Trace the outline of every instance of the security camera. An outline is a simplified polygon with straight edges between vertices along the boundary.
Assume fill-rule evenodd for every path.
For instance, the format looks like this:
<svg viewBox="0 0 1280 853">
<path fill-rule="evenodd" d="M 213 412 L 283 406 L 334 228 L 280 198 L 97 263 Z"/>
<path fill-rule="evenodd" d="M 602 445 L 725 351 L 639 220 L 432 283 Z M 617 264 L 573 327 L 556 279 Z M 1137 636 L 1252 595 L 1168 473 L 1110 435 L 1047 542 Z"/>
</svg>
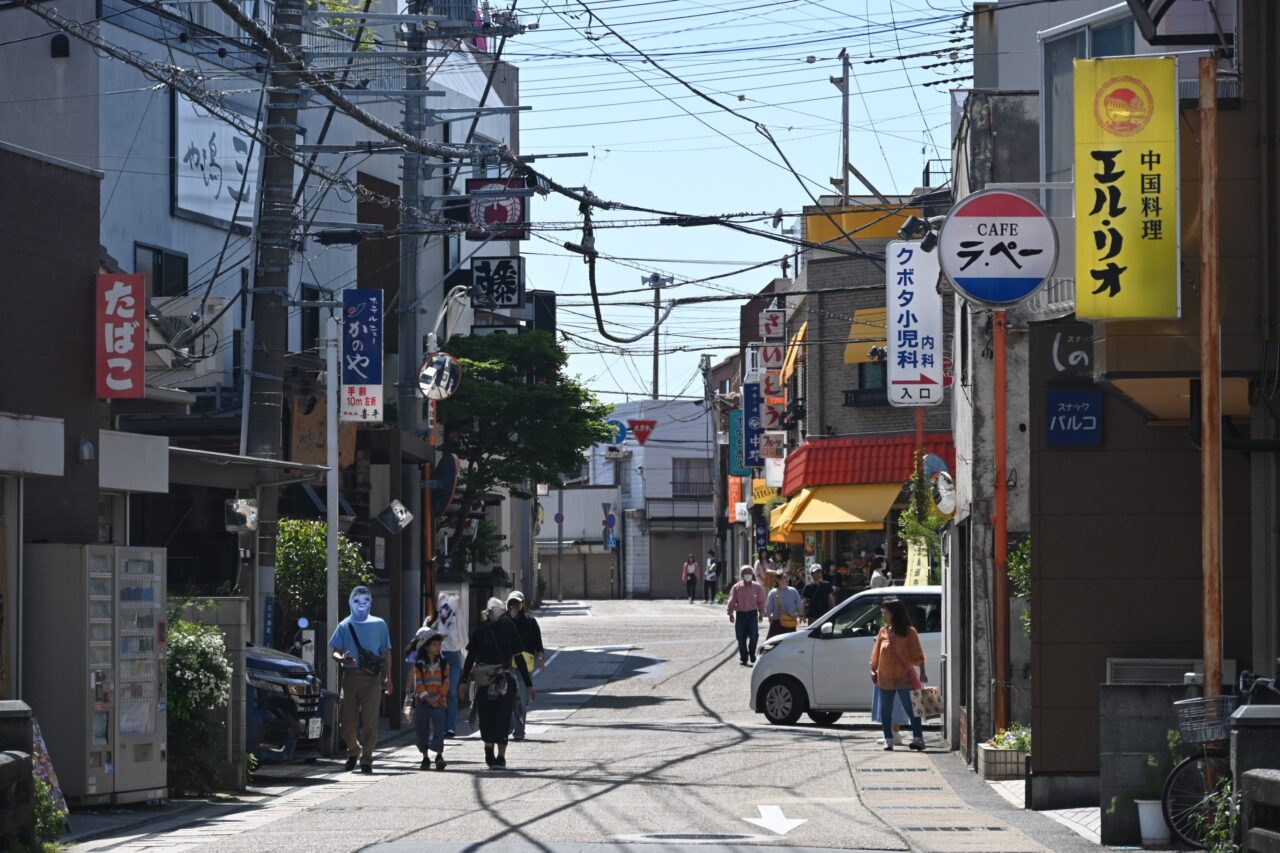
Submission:
<svg viewBox="0 0 1280 853">
<path fill-rule="evenodd" d="M 193 324 L 200 322 L 200 314 L 194 311 L 189 314 L 188 320 Z"/>
</svg>

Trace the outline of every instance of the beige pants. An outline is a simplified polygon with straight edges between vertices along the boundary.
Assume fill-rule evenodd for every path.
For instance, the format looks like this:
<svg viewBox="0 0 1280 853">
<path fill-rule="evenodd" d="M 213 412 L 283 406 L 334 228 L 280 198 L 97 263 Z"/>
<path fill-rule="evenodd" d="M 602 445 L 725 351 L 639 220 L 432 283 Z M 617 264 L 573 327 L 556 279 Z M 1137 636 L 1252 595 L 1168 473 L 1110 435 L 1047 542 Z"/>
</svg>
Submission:
<svg viewBox="0 0 1280 853">
<path fill-rule="evenodd" d="M 369 674 L 356 669 L 343 669 L 342 674 L 340 717 L 343 737 L 349 756 L 357 756 L 361 765 L 371 765 L 379 731 L 379 714 L 383 683 L 383 676 Z"/>
</svg>

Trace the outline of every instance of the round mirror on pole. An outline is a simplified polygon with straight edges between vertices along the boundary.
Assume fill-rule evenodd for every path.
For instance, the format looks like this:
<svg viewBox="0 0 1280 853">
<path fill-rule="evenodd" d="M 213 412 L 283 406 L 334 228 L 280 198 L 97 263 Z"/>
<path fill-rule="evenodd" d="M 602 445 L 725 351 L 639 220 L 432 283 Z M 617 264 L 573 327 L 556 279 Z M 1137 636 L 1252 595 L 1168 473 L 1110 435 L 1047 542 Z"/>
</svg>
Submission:
<svg viewBox="0 0 1280 853">
<path fill-rule="evenodd" d="M 442 352 L 430 354 L 423 360 L 419 370 L 419 388 L 426 399 L 438 401 L 447 399 L 455 393 L 460 383 L 462 372 L 461 364 L 454 356 Z"/>
</svg>

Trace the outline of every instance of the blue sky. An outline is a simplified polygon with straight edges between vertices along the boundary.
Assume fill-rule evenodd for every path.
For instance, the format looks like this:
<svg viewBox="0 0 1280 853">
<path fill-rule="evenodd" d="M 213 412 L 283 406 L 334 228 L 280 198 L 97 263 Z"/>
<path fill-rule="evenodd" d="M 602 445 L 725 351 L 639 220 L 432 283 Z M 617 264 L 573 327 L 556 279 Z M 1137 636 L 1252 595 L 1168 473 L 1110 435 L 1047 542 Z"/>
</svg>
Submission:
<svg viewBox="0 0 1280 853">
<path fill-rule="evenodd" d="M 919 185 L 925 159 L 949 157 L 949 90 L 967 82 L 924 85 L 970 74 L 971 34 L 963 5 L 943 0 L 782 0 L 766 5 L 739 0 L 595 0 L 588 13 L 577 0 L 525 1 L 519 8 L 524 23 L 538 22 L 540 29 L 508 42 L 504 57 L 521 68 L 522 134 L 522 153 L 587 152 L 587 158 L 540 160 L 538 167 L 568 186 L 584 186 L 606 199 L 695 214 L 798 212 L 810 199 L 751 121 L 766 125 L 814 194 L 834 192 L 827 180 L 839 174 L 841 94 L 827 79 L 840 74 L 839 52 L 847 49 L 852 61 L 851 111 L 853 163 L 885 194 L 907 193 Z M 580 232 L 546 231 L 523 244 L 530 286 L 560 292 L 559 324 L 569 335 L 570 367 L 608 402 L 623 402 L 625 393 L 649 393 L 653 338 L 621 346 L 602 341 L 590 312 L 585 264 L 560 246 L 565 240 L 580 241 Z M 642 226 L 598 229 L 597 251 L 627 260 L 598 263 L 600 291 L 638 290 L 651 270 L 674 276 L 678 283 L 782 258 L 786 245 L 717 227 L 679 228 Z M 703 351 L 719 360 L 737 343 L 737 301 L 678 307 L 662 328 L 661 394 L 702 394 L 696 367 Z M 650 291 L 604 297 L 607 328 L 627 337 L 652 323 L 652 308 L 615 303 L 652 300 Z M 674 296 L 757 291 L 781 270 L 777 265 L 702 285 L 688 284 L 667 292 Z M 554 197 L 533 201 L 532 218 L 537 223 L 581 220 L 574 203 Z M 698 97 L 606 31 L 606 24 L 667 70 L 751 120 L 735 116 Z M 599 213 L 596 221 L 652 219 L 647 214 Z"/>
</svg>

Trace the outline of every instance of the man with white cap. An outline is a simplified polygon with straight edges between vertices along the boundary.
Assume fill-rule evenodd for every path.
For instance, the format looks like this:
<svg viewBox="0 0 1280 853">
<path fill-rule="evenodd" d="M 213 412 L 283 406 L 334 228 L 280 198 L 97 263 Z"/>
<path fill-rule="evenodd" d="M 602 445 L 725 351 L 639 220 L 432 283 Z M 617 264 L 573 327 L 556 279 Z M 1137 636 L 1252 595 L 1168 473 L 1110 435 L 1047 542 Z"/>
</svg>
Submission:
<svg viewBox="0 0 1280 853">
<path fill-rule="evenodd" d="M 458 712 L 458 689 L 463 665 L 462 652 L 466 645 L 457 598 L 446 592 L 440 592 L 437 598 L 436 614 L 424 623 L 424 628 L 434 629 L 443 635 L 441 654 L 449 664 L 450 682 L 449 699 L 446 710 L 445 728 L 447 737 L 454 737 L 456 733 Z"/>
<path fill-rule="evenodd" d="M 528 614 L 523 593 L 517 590 L 509 594 L 507 604 L 507 614 L 516 626 L 521 639 L 526 667 L 532 676 L 535 666 L 542 672 L 545 668 L 544 657 L 545 653 L 540 628 L 536 619 Z M 512 718 L 512 736 L 517 742 L 525 739 L 525 725 L 529 700 L 523 681 L 516 679 L 519 696 Z"/>
</svg>

